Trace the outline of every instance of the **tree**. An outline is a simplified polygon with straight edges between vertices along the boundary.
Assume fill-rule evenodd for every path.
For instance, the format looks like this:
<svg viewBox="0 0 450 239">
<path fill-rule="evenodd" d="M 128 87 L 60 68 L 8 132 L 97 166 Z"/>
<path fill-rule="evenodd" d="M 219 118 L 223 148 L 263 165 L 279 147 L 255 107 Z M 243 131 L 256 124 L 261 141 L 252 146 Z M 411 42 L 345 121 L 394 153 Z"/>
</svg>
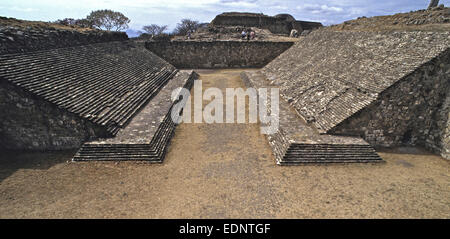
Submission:
<svg viewBox="0 0 450 239">
<path fill-rule="evenodd" d="M 148 34 L 150 34 L 152 36 L 156 36 L 160 35 L 166 31 L 168 27 L 167 25 L 161 25 L 161 26 L 154 24 L 152 24 L 150 25 L 145 26 L 141 29 L 143 30 Z"/>
<path fill-rule="evenodd" d="M 430 0 L 430 5 L 429 3 L 428 9 L 430 9 L 434 7 L 437 7 L 439 3 L 439 0 Z"/>
<path fill-rule="evenodd" d="M 59 19 L 54 22 L 54 23 L 63 25 L 67 26 L 71 25 L 75 25 L 76 21 L 75 19 L 71 18 L 65 18 L 63 19 Z"/>
<path fill-rule="evenodd" d="M 99 29 L 104 29 L 110 31 L 113 29 L 116 31 L 120 31 L 123 30 L 128 29 L 128 23 L 130 23 L 130 19 L 121 13 L 110 10 L 96 10 L 98 11 L 93 11 L 87 16 L 87 20 L 92 23 L 92 26 Z"/>
<path fill-rule="evenodd" d="M 86 18 L 82 18 L 84 19 L 79 19 L 75 20 L 75 25 L 80 27 L 87 28 L 93 28 L 93 23 L 89 20 Z"/>
<path fill-rule="evenodd" d="M 81 19 L 65 18 L 63 19 L 59 19 L 53 22 L 54 23 L 63 25 L 68 26 L 76 26 L 84 28 L 92 28 L 92 24 L 89 20 L 85 19 L 87 18 Z"/>
<path fill-rule="evenodd" d="M 200 26 L 199 22 L 189 19 L 183 19 L 182 18 L 181 23 L 178 23 L 176 29 L 175 27 L 174 34 L 177 35 L 187 35 L 188 32 L 195 32 Z"/>
</svg>

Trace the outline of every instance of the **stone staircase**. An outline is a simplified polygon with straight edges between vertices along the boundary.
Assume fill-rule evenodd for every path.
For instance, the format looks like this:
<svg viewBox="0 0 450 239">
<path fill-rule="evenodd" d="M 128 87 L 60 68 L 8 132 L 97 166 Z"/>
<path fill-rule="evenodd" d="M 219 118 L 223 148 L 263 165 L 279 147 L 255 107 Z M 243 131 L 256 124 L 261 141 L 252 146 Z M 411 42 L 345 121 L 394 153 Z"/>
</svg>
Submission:
<svg viewBox="0 0 450 239">
<path fill-rule="evenodd" d="M 381 162 L 382 160 L 380 157 L 370 145 L 344 144 L 291 144 L 283 158 L 278 164 L 283 165 L 309 163 L 360 163 Z"/>
<path fill-rule="evenodd" d="M 147 161 L 160 163 L 162 162 L 175 130 L 176 125 L 171 121 L 170 116 L 164 120 L 164 121 L 149 144 L 100 144 L 90 143 L 84 144 L 74 157 L 73 161 L 94 161 L 92 160 L 101 161 Z"/>
<path fill-rule="evenodd" d="M 311 164 L 324 163 L 373 163 L 384 162 L 372 147 L 372 146 L 361 138 L 325 134 L 321 134 L 319 130 L 312 125 L 308 124 L 302 117 L 300 117 L 289 103 L 281 98 L 279 104 L 279 126 L 276 133 L 267 135 L 268 140 L 278 164 L 283 165 Z M 260 88 L 268 88 L 272 87 L 264 75 L 259 71 L 249 71 L 241 73 L 241 76 L 247 87 Z M 267 102 L 258 102 L 258 104 L 266 104 L 266 109 L 270 108 Z"/>
<path fill-rule="evenodd" d="M 173 79 L 169 81 L 165 87 L 145 106 L 143 110 L 136 115 L 127 127 L 121 130 L 114 138 L 85 143 L 73 158 L 73 161 L 146 161 L 152 163 L 162 163 L 169 146 L 171 138 L 173 137 L 177 124 L 173 122 L 171 115 L 173 106 L 182 99 L 178 99 L 172 103 L 171 94 L 177 87 L 182 86 L 187 89 L 191 89 L 194 81 L 197 77 L 196 73 L 192 71 L 180 71 Z"/>
</svg>

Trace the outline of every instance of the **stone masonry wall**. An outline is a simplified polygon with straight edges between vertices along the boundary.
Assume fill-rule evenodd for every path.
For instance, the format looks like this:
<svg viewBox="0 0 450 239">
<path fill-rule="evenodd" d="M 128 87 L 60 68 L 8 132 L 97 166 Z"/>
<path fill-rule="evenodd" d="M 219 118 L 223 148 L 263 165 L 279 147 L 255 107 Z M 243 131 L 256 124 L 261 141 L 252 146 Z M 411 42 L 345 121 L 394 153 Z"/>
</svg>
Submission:
<svg viewBox="0 0 450 239">
<path fill-rule="evenodd" d="M 282 14 L 280 15 L 285 15 L 285 17 L 274 17 L 261 14 L 243 13 L 224 13 L 215 17 L 211 23 L 212 25 L 219 26 L 234 26 L 255 27 L 269 29 L 272 33 L 277 34 L 290 34 L 291 30 L 295 29 L 301 32 L 304 30 L 310 30 L 322 27 L 322 24 L 317 22 L 297 21 L 290 15 Z"/>
<path fill-rule="evenodd" d="M 294 44 L 291 42 L 286 42 L 238 41 L 170 41 L 158 42 L 154 41 L 146 42 L 146 48 L 178 68 L 192 69 L 199 68 L 244 68 L 263 67 Z"/>
<path fill-rule="evenodd" d="M 449 119 L 450 99 L 450 50 L 448 49 L 438 57 L 427 63 L 389 88 L 378 96 L 377 100 L 368 107 L 355 114 L 332 129 L 329 133 L 348 135 L 356 135 L 360 136 L 373 145 L 386 147 L 404 145 L 421 145 L 437 153 L 441 153 L 443 157 L 450 158 L 450 123 Z"/>
<path fill-rule="evenodd" d="M 53 28 L 37 29 L 30 27 L 6 26 L 0 25 L 0 54 L 16 53 L 50 49 L 67 47 L 84 45 L 96 43 L 115 41 L 120 41 L 129 40 L 125 32 L 114 32 L 91 30 L 82 32 L 75 30 L 57 29 Z"/>
<path fill-rule="evenodd" d="M 289 34 L 292 28 L 292 24 L 281 19 L 276 18 L 262 15 L 260 16 L 223 16 L 219 15 L 211 22 L 215 25 L 233 26 L 256 27 L 269 29 L 272 33 L 279 34 Z"/>
<path fill-rule="evenodd" d="M 443 131 L 441 135 L 441 150 L 440 150 L 442 157 L 447 158 L 445 159 L 450 159 L 450 94 L 447 96 L 443 106 L 440 111 L 440 120 L 437 121 L 437 125 L 439 129 L 443 129 Z"/>
<path fill-rule="evenodd" d="M 0 115 L 0 137 L 0 148 L 13 149 L 44 150 L 58 150 L 79 148 L 85 141 L 99 137 L 105 137 L 109 135 L 105 130 L 66 111 L 58 108 L 44 100 L 28 93 L 19 88 L 2 81 L 0 84 L 0 107 L 2 111 Z"/>
</svg>

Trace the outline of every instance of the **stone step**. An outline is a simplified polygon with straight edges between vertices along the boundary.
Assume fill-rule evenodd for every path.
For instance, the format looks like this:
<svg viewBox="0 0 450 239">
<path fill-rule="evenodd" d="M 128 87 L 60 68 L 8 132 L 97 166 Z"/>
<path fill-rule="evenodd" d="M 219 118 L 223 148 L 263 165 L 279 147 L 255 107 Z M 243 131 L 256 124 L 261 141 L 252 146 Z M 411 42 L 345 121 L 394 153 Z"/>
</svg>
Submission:
<svg viewBox="0 0 450 239">
<path fill-rule="evenodd" d="M 379 162 L 383 161 L 370 145 L 340 144 L 292 144 L 287 150 L 279 164 L 284 165 L 288 165 L 312 163 L 356 163 Z"/>
<path fill-rule="evenodd" d="M 292 144 L 291 147 L 294 148 L 371 148 L 371 146 L 367 144 L 368 145 L 364 145 L 344 144 Z"/>
<path fill-rule="evenodd" d="M 312 152 L 296 153 L 287 153 L 286 152 L 285 157 L 296 156 L 303 156 L 307 157 L 312 156 L 316 157 L 319 156 L 319 157 L 323 156 L 325 157 L 330 156 L 334 157 L 335 156 L 349 156 L 353 157 L 366 156 L 370 156 L 374 155 L 373 152 L 352 152 L 354 153 L 348 152 L 341 152 L 337 151 L 331 152 L 316 152 L 310 151 Z"/>
<path fill-rule="evenodd" d="M 145 161 L 157 163 L 162 162 L 169 146 L 177 125 L 172 122 L 171 113 L 173 105 L 178 102 L 167 102 L 166 99 L 170 99 L 172 88 L 176 87 L 174 82 L 169 82 L 167 88 L 165 86 L 161 91 L 145 108 L 150 111 L 136 117 L 150 116 L 147 120 L 155 123 L 152 127 L 157 127 L 156 131 L 152 131 L 151 135 L 143 136 L 150 143 L 133 143 L 133 136 L 126 134 L 128 143 L 123 143 L 123 141 L 118 141 L 115 144 L 115 139 L 106 139 L 102 141 L 92 142 L 84 144 L 74 157 L 73 161 Z M 175 77 L 177 82 L 185 82 L 181 86 L 190 89 L 196 76 L 193 72 L 190 74 L 188 79 L 181 80 L 180 78 L 184 73 L 180 73 L 180 76 Z M 137 123 L 133 121 L 127 127 L 134 129 L 133 123 L 138 126 L 143 122 L 138 121 Z M 168 103 L 159 104 L 160 100 Z M 156 109 L 155 113 L 152 109 Z"/>
<path fill-rule="evenodd" d="M 320 159 L 304 160 L 300 159 L 292 160 L 284 160 L 278 164 L 281 165 L 292 165 L 311 164 L 337 164 L 358 163 L 380 163 L 384 162 L 382 160 L 366 159 L 362 158 L 357 160 L 353 159 L 345 159 L 339 158 L 341 159 Z"/>
</svg>

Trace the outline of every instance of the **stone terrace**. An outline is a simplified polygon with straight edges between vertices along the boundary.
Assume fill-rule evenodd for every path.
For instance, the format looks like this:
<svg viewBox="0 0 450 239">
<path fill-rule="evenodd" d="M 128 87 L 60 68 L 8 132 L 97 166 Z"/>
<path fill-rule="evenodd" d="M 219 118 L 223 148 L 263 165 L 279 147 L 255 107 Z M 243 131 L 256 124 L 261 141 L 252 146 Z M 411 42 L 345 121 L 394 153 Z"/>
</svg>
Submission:
<svg viewBox="0 0 450 239">
<path fill-rule="evenodd" d="M 32 21 L 27 21 L 11 18 L 0 17 L 0 54 L 27 52 L 41 50 L 45 50 L 75 46 L 86 45 L 96 43 L 128 40 L 127 34 L 124 32 L 119 32 L 105 31 L 76 27 L 71 27 L 58 24 L 54 24 L 46 22 Z"/>
<path fill-rule="evenodd" d="M 322 135 L 312 126 L 303 121 L 285 100 L 280 99 L 279 110 L 279 127 L 275 134 L 267 135 L 268 140 L 278 164 L 283 165 L 310 163 L 352 163 L 383 162 L 372 147 L 365 141 L 358 137 L 347 137 L 328 135 Z M 249 71 L 241 73 L 241 76 L 247 87 L 258 88 L 271 88 L 270 83 L 262 73 L 258 71 Z M 260 104 L 266 104 L 266 108 L 270 111 L 270 101 L 268 102 L 257 102 Z"/>
<path fill-rule="evenodd" d="M 438 56 L 450 46 L 450 39 L 448 34 L 440 33 L 416 32 L 376 33 L 362 32 L 328 32 L 319 30 L 307 36 L 266 66 L 262 71 L 268 78 L 273 86 L 278 86 L 282 95 L 295 109 L 302 117 L 316 126 L 321 133 L 327 132 L 341 122 L 372 103 L 380 93 L 427 62 Z"/>
<path fill-rule="evenodd" d="M 129 122 L 139 109 L 147 103 L 177 72 L 175 68 L 141 46 L 130 42 L 110 42 L 89 45 L 25 53 L 0 55 L 0 78 L 24 89 L 70 112 L 101 126 L 105 127 L 110 134 L 114 135 Z"/>
<path fill-rule="evenodd" d="M 172 120 L 171 115 L 172 106 L 178 101 L 172 102 L 171 95 L 173 91 L 179 87 L 190 89 L 197 76 L 193 71 L 180 71 L 174 78 L 169 81 L 153 99 L 135 116 L 127 127 L 123 129 L 113 138 L 99 140 L 86 143 L 74 157 L 74 161 L 101 160 L 105 161 L 112 160 L 121 160 L 125 161 L 136 160 L 144 160 L 161 163 L 162 162 L 171 138 L 173 136 L 176 125 Z"/>
</svg>

